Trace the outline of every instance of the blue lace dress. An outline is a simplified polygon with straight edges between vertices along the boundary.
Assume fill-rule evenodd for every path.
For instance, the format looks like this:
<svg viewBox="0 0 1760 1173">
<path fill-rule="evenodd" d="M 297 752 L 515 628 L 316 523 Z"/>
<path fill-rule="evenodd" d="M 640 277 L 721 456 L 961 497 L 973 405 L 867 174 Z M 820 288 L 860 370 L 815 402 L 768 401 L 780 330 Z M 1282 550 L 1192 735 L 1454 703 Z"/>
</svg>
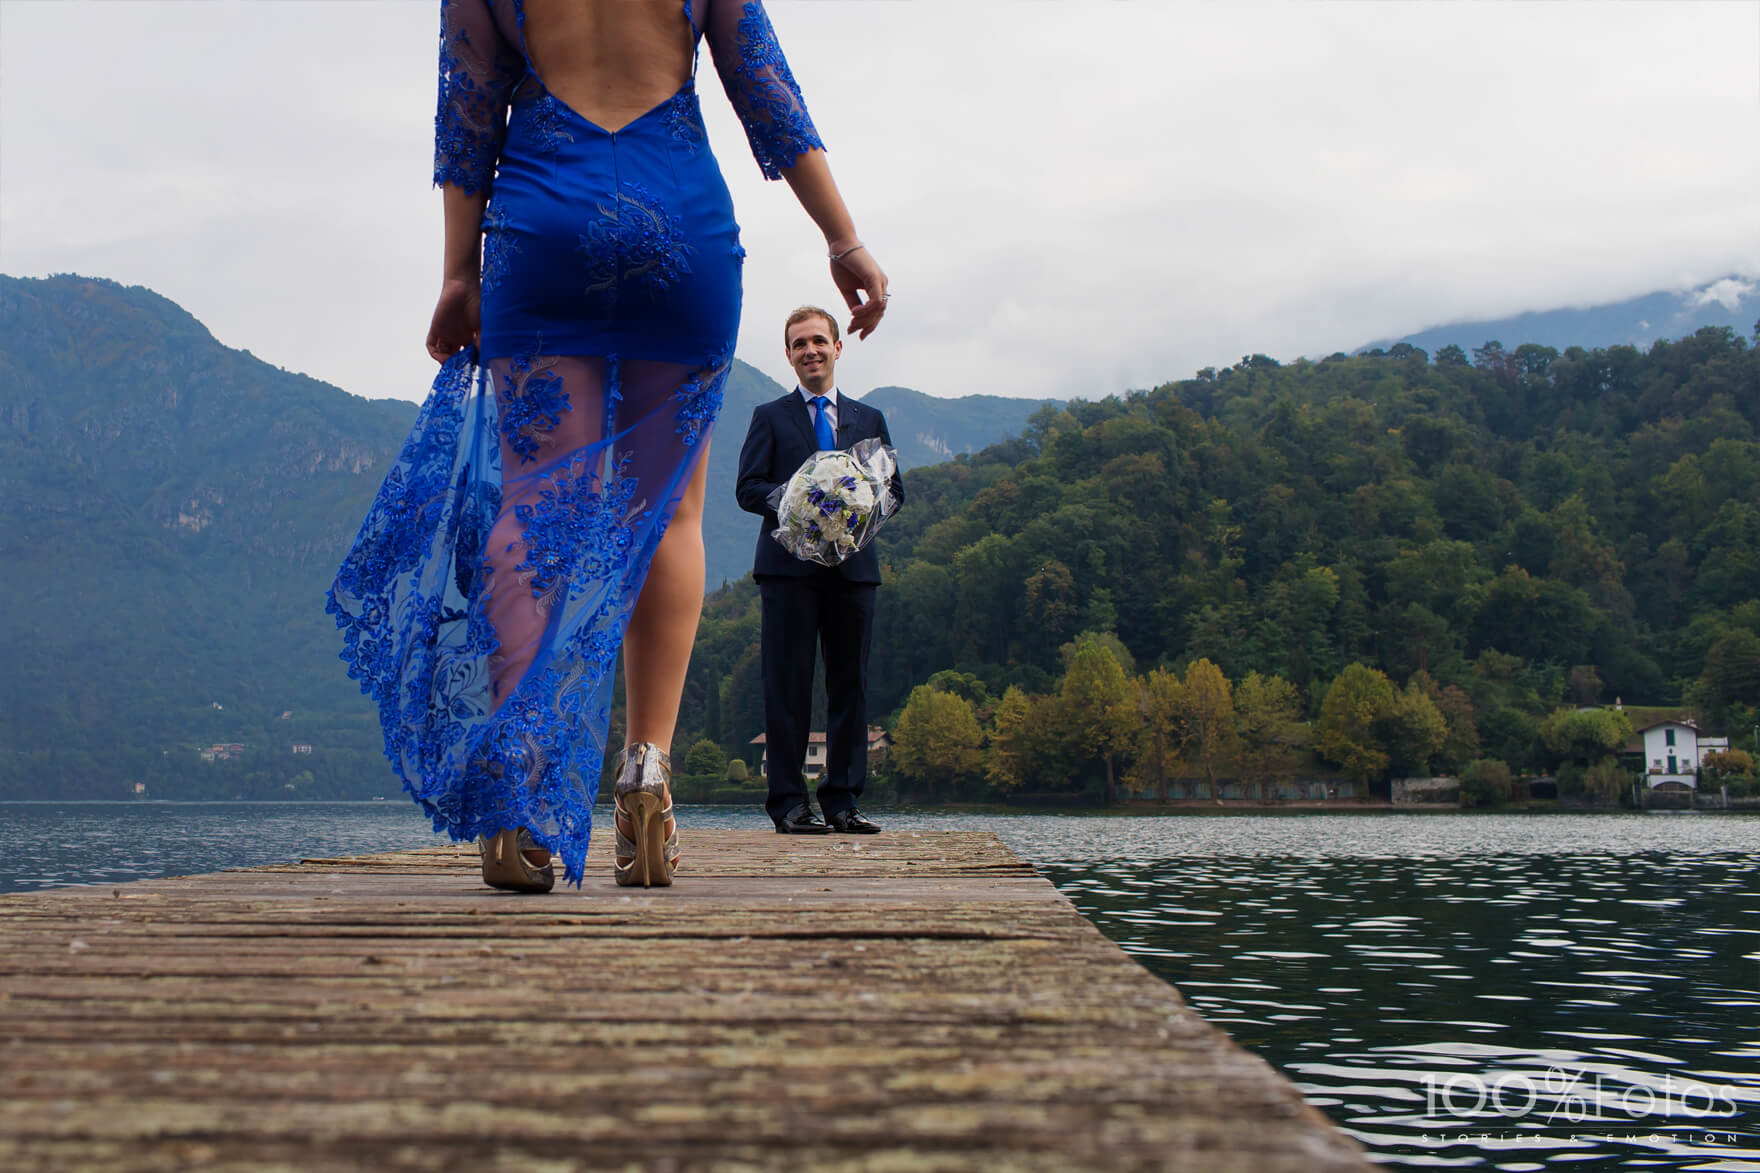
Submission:
<svg viewBox="0 0 1760 1173">
<path fill-rule="evenodd" d="M 739 325 L 742 252 L 729 194 L 707 140 L 692 77 L 674 96 L 615 132 L 603 130 L 549 94 L 525 55 L 522 0 L 443 0 L 435 182 L 491 193 L 484 220 L 481 347 L 446 362 L 330 591 L 328 606 L 343 634 L 348 672 L 379 705 L 387 757 L 435 826 L 459 840 L 523 826 L 562 861 L 568 881 L 580 884 L 607 740 L 616 657 L 651 558 L 686 487 L 717 415 Z M 679 35 L 709 42 L 718 72 L 767 178 L 821 144 L 760 2 L 684 0 Z"/>
</svg>

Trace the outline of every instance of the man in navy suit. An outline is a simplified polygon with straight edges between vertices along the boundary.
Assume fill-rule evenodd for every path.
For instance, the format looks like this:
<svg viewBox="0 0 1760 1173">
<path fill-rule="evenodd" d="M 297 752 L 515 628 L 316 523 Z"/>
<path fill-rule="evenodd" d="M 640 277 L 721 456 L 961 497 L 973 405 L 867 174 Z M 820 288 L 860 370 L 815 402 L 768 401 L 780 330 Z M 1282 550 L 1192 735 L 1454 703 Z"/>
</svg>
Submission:
<svg viewBox="0 0 1760 1173">
<path fill-rule="evenodd" d="M 765 704 L 768 797 L 765 805 L 779 832 L 793 834 L 874 833 L 881 829 L 856 809 L 866 777 L 867 729 L 866 674 L 880 563 L 871 544 L 834 568 L 797 558 L 770 536 L 779 523 L 767 500 L 816 451 L 847 448 L 871 436 L 891 445 L 883 413 L 837 392 L 833 368 L 843 348 L 835 320 L 823 309 L 805 305 L 790 314 L 785 324 L 785 348 L 800 385 L 793 392 L 756 408 L 740 456 L 736 493 L 741 509 L 762 515 L 753 571 L 761 593 L 761 662 Z M 826 765 L 816 790 L 824 822 L 812 812 L 801 770 L 808 744 L 816 644 L 824 654 L 828 711 Z M 903 482 L 895 471 L 891 489 L 902 506 Z"/>
</svg>

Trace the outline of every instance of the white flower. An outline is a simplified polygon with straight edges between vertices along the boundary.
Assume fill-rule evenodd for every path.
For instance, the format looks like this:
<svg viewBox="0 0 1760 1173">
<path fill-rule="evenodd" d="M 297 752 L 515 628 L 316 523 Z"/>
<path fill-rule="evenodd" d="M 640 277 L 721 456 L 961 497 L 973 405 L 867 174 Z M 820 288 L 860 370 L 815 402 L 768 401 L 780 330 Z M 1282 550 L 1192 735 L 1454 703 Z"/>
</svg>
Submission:
<svg viewBox="0 0 1760 1173">
<path fill-rule="evenodd" d="M 872 440 L 864 440 L 851 450 L 814 453 L 788 481 L 774 502 L 779 524 L 772 536 L 799 558 L 836 566 L 865 545 L 893 507 L 887 484 L 897 461 L 891 450 Z"/>
</svg>

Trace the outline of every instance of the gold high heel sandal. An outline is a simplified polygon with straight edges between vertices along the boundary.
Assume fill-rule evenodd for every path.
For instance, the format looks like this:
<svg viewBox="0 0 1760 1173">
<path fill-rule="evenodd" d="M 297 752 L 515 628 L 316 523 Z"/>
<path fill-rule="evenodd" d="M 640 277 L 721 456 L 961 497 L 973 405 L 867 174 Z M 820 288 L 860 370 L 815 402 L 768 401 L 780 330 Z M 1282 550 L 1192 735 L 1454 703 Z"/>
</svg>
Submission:
<svg viewBox="0 0 1760 1173">
<path fill-rule="evenodd" d="M 670 762 L 668 755 L 651 742 L 627 746 L 620 759 L 614 793 L 616 836 L 614 876 L 618 886 L 670 886 L 680 858 L 677 830 L 669 788 Z"/>
<path fill-rule="evenodd" d="M 553 889 L 555 878 L 553 858 L 540 866 L 532 864 L 525 852 L 542 850 L 527 829 L 503 830 L 492 837 L 480 836 L 477 841 L 482 862 L 483 881 L 493 888 L 526 893 L 544 893 Z"/>
</svg>

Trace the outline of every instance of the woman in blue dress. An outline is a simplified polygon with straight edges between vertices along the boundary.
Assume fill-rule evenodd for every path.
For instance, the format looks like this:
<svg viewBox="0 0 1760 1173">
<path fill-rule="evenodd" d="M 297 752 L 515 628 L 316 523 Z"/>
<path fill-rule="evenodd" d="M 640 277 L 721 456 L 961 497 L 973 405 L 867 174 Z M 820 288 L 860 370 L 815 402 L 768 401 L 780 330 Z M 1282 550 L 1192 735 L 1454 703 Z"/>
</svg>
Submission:
<svg viewBox="0 0 1760 1173">
<path fill-rule="evenodd" d="M 445 196 L 444 276 L 426 346 L 443 369 L 329 594 L 351 673 L 378 703 L 390 761 L 439 830 L 480 843 L 485 882 L 520 891 L 549 890 L 558 856 L 568 882 L 581 883 L 598 781 L 605 761 L 616 656 L 624 655 L 627 741 L 616 767 L 617 883 L 668 885 L 679 859 L 667 759 L 703 595 L 704 561 L 700 524 L 709 441 L 738 332 L 743 254 L 729 194 L 706 138 L 694 84 L 699 41 L 705 40 L 765 177 L 784 178 L 826 239 L 833 278 L 852 313 L 850 332 L 866 338 L 884 315 L 887 278 L 859 240 L 764 8 L 757 0 L 443 0 L 435 177 Z"/>
</svg>

